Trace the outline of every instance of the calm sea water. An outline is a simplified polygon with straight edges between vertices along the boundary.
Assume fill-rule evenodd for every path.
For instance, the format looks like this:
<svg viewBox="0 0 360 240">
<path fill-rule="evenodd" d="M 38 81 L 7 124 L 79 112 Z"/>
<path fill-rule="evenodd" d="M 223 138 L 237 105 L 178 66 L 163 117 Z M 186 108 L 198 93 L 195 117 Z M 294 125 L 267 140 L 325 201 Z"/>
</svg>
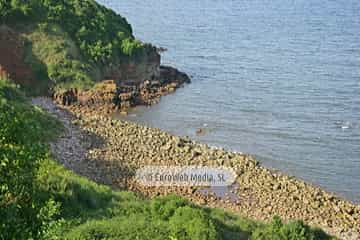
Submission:
<svg viewBox="0 0 360 240">
<path fill-rule="evenodd" d="M 131 113 L 127 119 L 163 129 L 175 134 L 188 136 L 211 145 L 253 154 L 266 166 L 273 167 L 308 181 L 356 202 L 360 201 L 360 0 L 320 0 L 316 1 L 300 0 L 195 0 L 189 1 L 167 0 L 126 1 L 99 0 L 104 4 L 126 17 L 134 28 L 134 33 L 138 38 L 168 49 L 163 55 L 163 62 L 175 66 L 193 76 L 193 83 L 166 97 L 157 105 L 150 108 L 140 108 Z M 197 136 L 195 131 L 200 128 L 205 128 L 205 135 Z"/>
</svg>

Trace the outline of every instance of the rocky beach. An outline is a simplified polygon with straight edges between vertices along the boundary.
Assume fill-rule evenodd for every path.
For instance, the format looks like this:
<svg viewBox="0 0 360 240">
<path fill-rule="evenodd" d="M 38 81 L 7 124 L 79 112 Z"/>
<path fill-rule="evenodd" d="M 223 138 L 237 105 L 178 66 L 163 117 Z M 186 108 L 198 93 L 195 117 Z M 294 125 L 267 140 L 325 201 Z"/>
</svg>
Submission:
<svg viewBox="0 0 360 240">
<path fill-rule="evenodd" d="M 219 207 L 243 216 L 259 220 L 270 220 L 276 214 L 285 220 L 300 219 L 313 226 L 319 227 L 341 239 L 360 239 L 360 207 L 323 190 L 288 175 L 264 168 L 251 155 L 236 153 L 210 147 L 187 138 L 177 137 L 160 130 L 128 122 L 115 120 L 105 114 L 102 109 L 87 108 L 80 104 L 74 104 L 69 106 L 57 105 L 49 98 L 34 98 L 33 103 L 53 114 L 62 121 L 66 129 L 62 136 L 55 142 L 51 144 L 53 153 L 56 159 L 70 169 L 97 182 L 111 186 L 116 189 L 126 189 L 134 191 L 147 197 L 159 196 L 174 193 L 185 197 L 198 204 L 211 207 Z M 155 166 L 225 166 L 234 169 L 238 177 L 232 187 L 221 189 L 213 189 L 196 187 L 146 187 L 138 184 L 134 178 L 135 170 L 148 165 Z"/>
</svg>

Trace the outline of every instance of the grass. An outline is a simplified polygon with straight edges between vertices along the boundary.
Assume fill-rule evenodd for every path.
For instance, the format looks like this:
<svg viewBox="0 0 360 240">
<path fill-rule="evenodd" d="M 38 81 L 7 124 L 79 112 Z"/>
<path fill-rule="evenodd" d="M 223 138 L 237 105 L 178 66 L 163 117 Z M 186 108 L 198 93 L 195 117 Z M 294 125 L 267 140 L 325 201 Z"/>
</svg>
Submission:
<svg viewBox="0 0 360 240">
<path fill-rule="evenodd" d="M 16 1 L 0 0 L 0 22 L 22 32 L 27 41 L 25 61 L 31 66 L 36 78 L 36 87 L 31 86 L 26 88 L 27 92 L 34 95 L 46 94 L 49 90 L 67 90 L 71 88 L 76 88 L 80 90 L 89 90 L 97 80 L 103 80 L 109 70 L 124 62 L 129 62 L 142 59 L 148 55 L 149 51 L 154 52 L 155 48 L 136 39 L 133 35 L 131 26 L 126 19 L 113 11 L 99 4 L 94 0 L 81 1 L 77 0 L 59 1 L 38 0 Z"/>
<path fill-rule="evenodd" d="M 100 73 L 100 69 L 97 67 L 89 64 L 82 57 L 76 45 L 66 33 L 62 30 L 60 26 L 53 24 L 39 24 L 36 26 L 22 26 L 23 35 L 27 40 L 27 53 L 25 59 L 25 61 L 31 65 L 34 70 L 37 81 L 45 86 L 51 86 L 57 89 L 64 89 L 77 88 L 82 90 L 91 88 L 94 84 L 97 77 Z"/>
<path fill-rule="evenodd" d="M 55 200 L 61 203 L 61 216 L 63 223 L 55 232 L 64 239 L 145 239 L 179 239 L 210 239 L 245 240 L 249 239 L 262 240 L 278 239 L 282 240 L 299 239 L 333 239 L 318 229 L 313 229 L 299 221 L 295 221 L 288 224 L 284 224 L 276 218 L 272 223 L 268 224 L 255 221 L 217 209 L 204 208 L 193 204 L 184 199 L 174 195 L 152 199 L 144 199 L 131 192 L 123 191 L 113 191 L 108 187 L 96 184 L 65 169 L 53 161 L 49 160 L 42 163 L 38 176 L 38 180 L 44 191 L 54 197 Z"/>
<path fill-rule="evenodd" d="M 38 173 L 38 182 L 44 192 L 53 196 L 56 201 L 61 203 L 61 217 L 65 222 L 56 231 L 66 239 L 168 239 L 172 236 L 178 239 L 225 239 L 222 237 L 233 233 L 233 238 L 226 237 L 229 239 L 247 239 L 248 234 L 237 225 L 239 218 L 219 210 L 206 209 L 196 206 L 181 198 L 173 195 L 164 198 L 144 199 L 131 192 L 123 191 L 113 191 L 105 186 L 98 185 L 65 169 L 50 159 L 42 163 Z M 250 226 L 258 226 L 255 222 L 248 220 L 243 220 Z"/>
<path fill-rule="evenodd" d="M 58 208 L 58 204 L 50 198 L 42 198 L 39 193 L 39 187 L 36 183 L 37 170 L 41 162 L 49 157 L 48 148 L 46 142 L 55 139 L 62 128 L 59 122 L 51 116 L 40 109 L 30 105 L 25 96 L 19 89 L 19 87 L 11 83 L 6 79 L 0 79 L 0 217 L 0 239 L 40 239 L 50 229 L 53 222 L 53 217 L 57 212 Z"/>
<path fill-rule="evenodd" d="M 63 132 L 63 127 L 59 121 L 49 114 L 43 111 L 41 108 L 30 105 L 27 98 L 18 85 L 12 83 L 7 79 L 0 79 L 0 101 L 2 104 L 2 109 L 1 116 L 4 117 L 1 124 L 2 128 L 1 129 L 2 133 L 7 139 L 14 138 L 17 142 L 20 138 L 22 142 L 27 142 L 36 141 L 47 142 L 55 139 L 62 130 Z M 8 115 L 4 114 L 8 113 Z"/>
</svg>

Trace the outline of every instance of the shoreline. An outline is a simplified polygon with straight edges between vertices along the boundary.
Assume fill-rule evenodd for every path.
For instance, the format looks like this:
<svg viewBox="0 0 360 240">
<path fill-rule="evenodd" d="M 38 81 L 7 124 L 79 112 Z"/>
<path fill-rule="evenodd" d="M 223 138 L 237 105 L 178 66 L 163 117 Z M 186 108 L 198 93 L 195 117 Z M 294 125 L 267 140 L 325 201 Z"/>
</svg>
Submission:
<svg viewBox="0 0 360 240">
<path fill-rule="evenodd" d="M 139 125 L 134 123 L 111 119 L 94 110 L 86 110 L 82 107 L 74 105 L 60 108 L 54 105 L 50 99 L 45 98 L 34 102 L 53 113 L 64 122 L 67 129 L 79 129 L 70 131 L 70 141 L 55 151 L 58 159 L 67 167 L 98 182 L 120 189 L 128 189 L 139 193 L 147 197 L 151 197 L 173 193 L 183 196 L 198 204 L 213 207 L 219 207 L 246 217 L 264 221 L 270 220 L 273 216 L 278 215 L 284 220 L 299 219 L 310 225 L 320 227 L 329 233 L 344 239 L 358 239 L 360 235 L 360 206 L 354 204 L 335 195 L 303 181 L 278 172 L 274 172 L 262 166 L 249 155 L 230 152 L 193 141 L 189 139 L 175 136 L 160 130 Z M 149 187 L 139 186 L 134 180 L 133 174 L 134 170 L 146 165 L 171 166 L 197 165 L 204 166 L 225 166 L 233 168 L 238 176 L 233 188 L 221 190 L 223 197 L 216 196 L 212 190 L 195 187 Z M 80 140 L 75 136 L 84 131 L 94 137 L 84 137 Z M 74 158 L 70 160 L 62 154 L 73 150 Z M 78 144 L 73 145 L 71 141 L 77 140 Z M 90 169 L 97 170 L 92 172 L 86 172 Z M 63 160 L 69 161 L 66 165 Z M 67 150 L 61 149 L 68 146 Z"/>
<path fill-rule="evenodd" d="M 159 68 L 159 76 L 150 80 L 145 80 L 141 82 L 132 81 L 121 83 L 114 80 L 104 80 L 97 82 L 90 90 L 81 90 L 74 88 L 66 90 L 59 90 L 51 92 L 51 96 L 57 104 L 68 106 L 80 106 L 83 110 L 94 111 L 106 115 L 116 112 L 121 112 L 125 114 L 131 109 L 137 106 L 150 106 L 158 103 L 161 97 L 174 92 L 185 84 L 191 83 L 190 77 L 185 73 L 173 67 L 160 65 Z"/>
<path fill-rule="evenodd" d="M 152 111 L 150 106 L 135 106 L 125 115 L 118 113 L 112 115 L 115 120 L 125 121 L 153 128 L 157 128 L 170 134 L 182 137 L 188 137 L 200 143 L 206 144 L 211 148 L 239 154 L 246 154 L 250 155 L 260 163 L 264 167 L 275 173 L 282 173 L 288 175 L 289 177 L 297 179 L 315 187 L 320 188 L 329 193 L 335 195 L 343 200 L 348 201 L 355 205 L 360 205 L 360 200 L 356 198 L 356 196 L 349 194 L 341 188 L 330 187 L 324 182 L 321 183 L 316 181 L 316 177 L 312 178 L 311 177 L 302 175 L 303 171 L 293 171 L 293 168 L 284 168 L 277 162 L 282 162 L 287 159 L 285 157 L 280 160 L 273 157 L 268 157 L 265 155 L 259 155 L 255 152 L 243 151 L 239 148 L 230 148 L 226 143 L 221 146 L 221 141 L 217 143 L 218 138 L 211 134 L 214 128 L 208 128 L 207 124 L 203 125 L 201 124 L 197 125 L 182 125 L 178 120 L 180 131 L 168 126 L 164 127 L 152 118 L 154 114 L 150 114 L 150 118 L 146 115 Z M 181 129 L 185 126 L 191 130 L 191 131 Z M 208 138 L 203 138 L 204 135 L 212 135 Z M 156 113 L 162 113 L 158 110 L 155 110 Z M 313 158 L 314 162 L 317 158 Z"/>
</svg>

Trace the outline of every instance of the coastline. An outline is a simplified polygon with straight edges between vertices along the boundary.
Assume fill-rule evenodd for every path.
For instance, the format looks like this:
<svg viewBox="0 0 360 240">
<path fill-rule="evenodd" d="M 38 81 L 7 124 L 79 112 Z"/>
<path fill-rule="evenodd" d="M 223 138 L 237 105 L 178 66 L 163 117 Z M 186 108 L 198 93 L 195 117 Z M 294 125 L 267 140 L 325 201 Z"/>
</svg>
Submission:
<svg viewBox="0 0 360 240">
<path fill-rule="evenodd" d="M 275 173 L 263 167 L 251 156 L 239 153 L 234 153 L 212 148 L 207 145 L 198 143 L 188 139 L 177 137 L 157 129 L 150 128 L 124 121 L 114 120 L 107 116 L 103 116 L 103 112 L 84 108 L 83 106 L 73 105 L 60 108 L 54 105 L 50 99 L 37 99 L 34 103 L 53 113 L 64 122 L 66 127 L 71 133 L 67 143 L 54 150 L 56 157 L 67 167 L 98 182 L 118 188 L 131 190 L 148 197 L 163 195 L 174 193 L 185 197 L 198 204 L 213 207 L 219 207 L 246 217 L 266 221 L 277 215 L 285 220 L 300 219 L 313 226 L 321 227 L 329 233 L 344 239 L 358 239 L 360 235 L 360 207 L 338 197 L 319 188 L 282 173 Z M 233 168 L 238 175 L 235 187 L 222 191 L 228 193 L 221 197 L 215 195 L 211 190 L 192 187 L 145 187 L 139 185 L 134 181 L 133 171 L 145 165 L 170 166 L 197 165 L 204 166 L 224 166 Z M 75 154 L 73 159 L 63 155 L 68 152 Z M 76 136 L 82 136 L 83 131 L 85 136 L 92 135 L 92 137 L 84 137 L 80 139 Z M 72 141 L 77 141 L 75 146 Z"/>
<path fill-rule="evenodd" d="M 356 28 L 354 9 L 339 8 L 338 4 L 276 4 L 265 9 L 261 4 L 241 5 L 207 2 L 204 6 L 174 2 L 169 4 L 154 1 L 151 5 L 128 2 L 124 5 L 90 0 L 86 1 L 17 1 L 0 5 L 0 51 L 0 115 L 1 189 L 1 215 L 6 216 L 0 222 L 0 239 L 25 239 L 51 238 L 80 239 L 109 238 L 118 239 L 280 239 L 360 239 L 360 204 L 355 196 L 352 202 L 313 184 L 287 174 L 301 166 L 294 174 L 318 172 L 314 176 L 323 187 L 322 179 L 331 179 L 332 190 L 357 192 L 358 148 L 357 113 L 352 104 L 357 101 L 356 53 L 347 48 L 357 40 L 351 30 Z M 156 105 L 162 97 L 191 82 L 190 76 L 176 68 L 163 65 L 161 54 L 168 48 L 175 49 L 165 56 L 167 63 L 177 62 L 197 77 L 193 90 L 165 102 L 169 108 L 151 108 L 152 119 L 164 130 L 113 117 L 115 113 L 130 116 L 134 107 Z M 228 151 L 204 143 L 213 127 L 214 143 L 219 141 L 237 144 L 245 151 L 274 159 L 287 160 L 290 146 L 293 159 L 284 172 L 262 165 L 256 155 Z M 332 139 L 331 124 L 344 133 Z M 178 129 L 187 129 L 192 137 L 181 137 Z M 277 142 L 261 134 L 265 129 L 269 136 L 280 135 Z M 180 124 L 172 118 L 172 113 L 181 114 Z M 269 151 L 261 152 L 248 147 L 257 145 Z M 245 134 L 250 129 L 245 122 L 260 130 Z M 166 48 L 141 41 L 145 38 Z M 221 125 L 226 125 L 225 131 L 214 129 Z M 316 139 L 316 144 L 308 142 L 302 139 Z M 135 18 L 133 27 L 126 19 Z M 241 145 L 236 139 L 244 141 L 249 145 Z M 294 16 L 294 5 L 300 11 Z M 305 147 L 310 143 L 318 149 Z M 152 185 L 153 178 L 161 183 Z M 343 67 L 352 70 L 344 74 Z M 306 117 L 291 113 L 306 113 Z M 279 129 L 291 129 L 290 134 Z M 312 133 L 302 135 L 303 130 Z"/>
</svg>

